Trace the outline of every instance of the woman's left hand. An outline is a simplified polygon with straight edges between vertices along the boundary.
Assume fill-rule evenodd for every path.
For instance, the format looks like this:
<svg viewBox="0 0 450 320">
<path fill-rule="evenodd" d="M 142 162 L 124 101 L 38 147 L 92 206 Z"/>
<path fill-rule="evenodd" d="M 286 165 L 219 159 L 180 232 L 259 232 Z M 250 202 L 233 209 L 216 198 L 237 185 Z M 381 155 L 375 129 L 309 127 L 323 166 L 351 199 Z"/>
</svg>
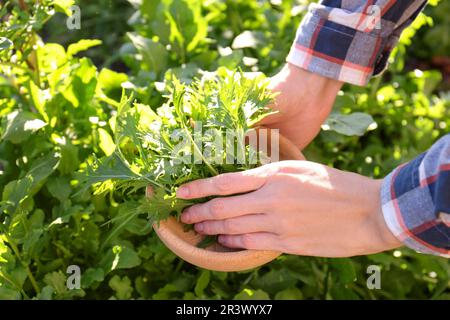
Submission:
<svg viewBox="0 0 450 320">
<path fill-rule="evenodd" d="M 399 247 L 402 243 L 395 238 L 386 225 L 381 211 L 380 194 L 381 180 L 375 180 L 356 174 L 342 171 L 308 161 L 281 161 L 243 172 L 230 173 L 188 183 L 178 189 L 177 196 L 184 199 L 200 198 L 210 196 L 229 196 L 216 198 L 205 203 L 195 205 L 185 210 L 181 217 L 182 222 L 195 225 L 195 230 L 201 234 L 212 235 L 219 234 L 218 241 L 225 246 L 236 248 L 271 250 L 294 254 L 329 257 L 343 257 L 368 254 Z"/>
</svg>

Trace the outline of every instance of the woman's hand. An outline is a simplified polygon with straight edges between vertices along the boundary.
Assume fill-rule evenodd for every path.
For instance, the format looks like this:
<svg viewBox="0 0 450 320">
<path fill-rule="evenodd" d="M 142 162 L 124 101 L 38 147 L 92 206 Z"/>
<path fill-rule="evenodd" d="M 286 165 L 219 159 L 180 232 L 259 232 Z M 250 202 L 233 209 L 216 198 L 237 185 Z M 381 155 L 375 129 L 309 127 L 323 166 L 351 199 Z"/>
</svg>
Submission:
<svg viewBox="0 0 450 320">
<path fill-rule="evenodd" d="M 307 146 L 319 132 L 321 126 L 331 111 L 337 94 L 343 83 L 336 80 L 327 78 L 314 73 L 309 72 L 291 64 L 287 63 L 281 71 L 271 78 L 269 88 L 273 91 L 279 93 L 272 108 L 280 112 L 263 119 L 260 124 L 265 127 L 279 129 L 281 134 L 286 137 L 301 149 Z"/>
<path fill-rule="evenodd" d="M 379 197 L 381 181 L 367 178 L 357 174 L 345 172 L 308 161 L 284 161 L 270 164 L 248 171 L 224 174 L 208 179 L 194 181 L 179 188 L 177 194 L 178 198 L 189 199 L 211 196 L 230 196 L 216 198 L 208 202 L 190 207 L 181 216 L 182 223 L 195 224 L 195 230 L 200 233 L 210 235 L 219 234 L 219 242 L 228 247 L 279 251 L 293 254 L 332 257 L 344 257 L 374 253 L 398 247 L 402 244 L 393 236 L 385 224 L 381 210 Z"/>
</svg>

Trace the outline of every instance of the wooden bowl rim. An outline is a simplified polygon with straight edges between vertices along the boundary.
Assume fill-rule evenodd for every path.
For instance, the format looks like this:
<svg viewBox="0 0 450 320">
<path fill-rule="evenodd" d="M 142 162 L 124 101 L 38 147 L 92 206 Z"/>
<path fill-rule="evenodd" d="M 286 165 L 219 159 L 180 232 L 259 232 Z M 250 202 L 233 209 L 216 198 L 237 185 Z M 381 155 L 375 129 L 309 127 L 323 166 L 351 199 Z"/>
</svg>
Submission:
<svg viewBox="0 0 450 320">
<path fill-rule="evenodd" d="M 185 226 L 174 217 L 170 217 L 166 220 L 160 221 L 159 226 L 154 223 L 154 229 L 160 239 L 171 251 L 184 260 L 199 267 L 215 271 L 233 272 L 251 269 L 269 262 L 278 257 L 282 253 L 278 252 L 265 250 L 242 250 L 225 252 L 223 251 L 216 251 L 210 248 L 200 248 L 180 236 L 178 231 L 173 230 L 183 228 Z M 184 233 L 194 233 L 194 231 L 187 231 Z M 212 246 L 218 246 L 216 244 Z"/>
</svg>

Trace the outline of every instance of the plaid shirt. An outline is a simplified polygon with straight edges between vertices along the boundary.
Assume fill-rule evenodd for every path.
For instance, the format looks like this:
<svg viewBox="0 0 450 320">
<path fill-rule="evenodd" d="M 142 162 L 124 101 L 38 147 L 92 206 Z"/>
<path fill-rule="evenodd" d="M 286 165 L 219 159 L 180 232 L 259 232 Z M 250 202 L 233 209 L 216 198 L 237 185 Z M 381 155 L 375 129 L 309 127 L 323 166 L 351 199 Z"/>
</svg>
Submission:
<svg viewBox="0 0 450 320">
<path fill-rule="evenodd" d="M 397 43 L 401 33 L 416 17 L 426 4 L 427 0 L 374 0 L 370 1 L 354 0 L 325 0 L 317 4 L 311 4 L 308 12 L 298 29 L 296 39 L 287 58 L 288 62 L 305 69 L 323 76 L 358 85 L 366 85 L 372 75 L 376 75 L 382 72 L 386 67 L 390 53 Z"/>
<path fill-rule="evenodd" d="M 426 0 L 403 0 L 399 1 L 387 0 L 372 1 L 350 0 L 326 0 L 310 5 L 309 11 L 298 29 L 296 39 L 287 58 L 287 62 L 320 75 L 356 85 L 366 85 L 372 75 L 377 75 L 385 69 L 391 51 L 397 43 L 401 33 L 416 17 L 426 4 Z M 394 235 L 407 246 L 421 252 L 450 257 L 450 133 L 435 143 L 430 150 L 410 162 L 399 167 L 385 178 L 381 192 L 383 214 L 387 225 Z"/>
<path fill-rule="evenodd" d="M 427 151 L 408 163 L 397 168 L 384 179 L 381 194 L 382 209 L 387 226 L 397 238 L 411 248 L 421 252 L 450 257 L 450 133 L 439 140 Z"/>
</svg>

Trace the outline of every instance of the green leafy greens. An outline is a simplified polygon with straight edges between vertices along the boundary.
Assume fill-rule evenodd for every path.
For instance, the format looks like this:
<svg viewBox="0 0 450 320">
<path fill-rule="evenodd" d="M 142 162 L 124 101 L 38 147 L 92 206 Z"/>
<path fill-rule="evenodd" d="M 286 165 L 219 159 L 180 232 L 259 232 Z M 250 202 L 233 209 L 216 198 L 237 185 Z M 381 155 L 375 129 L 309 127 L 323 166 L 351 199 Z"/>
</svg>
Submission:
<svg viewBox="0 0 450 320">
<path fill-rule="evenodd" d="M 115 119 L 114 137 L 115 151 L 109 156 L 96 161 L 93 166 L 87 170 L 85 185 L 95 184 L 96 193 L 115 190 L 122 190 L 127 194 L 138 193 L 148 185 L 153 188 L 153 196 L 148 198 L 142 197 L 141 204 L 137 209 L 136 214 L 147 212 L 151 223 L 166 218 L 171 214 L 179 215 L 183 209 L 195 202 L 177 199 L 175 193 L 180 185 L 189 181 L 213 176 L 222 173 L 249 169 L 260 164 L 262 155 L 251 146 L 245 144 L 245 137 L 256 123 L 273 111 L 268 107 L 274 95 L 266 89 L 267 81 L 261 74 L 251 77 L 243 73 L 233 72 L 221 67 L 215 72 L 207 72 L 187 86 L 174 77 L 166 83 L 168 101 L 155 111 L 149 106 L 133 102 L 133 98 L 123 95 Z"/>
<path fill-rule="evenodd" d="M 186 204 L 172 201 L 175 182 L 166 183 L 157 177 L 160 204 L 146 202 L 143 191 L 150 182 L 141 178 L 145 165 L 136 162 L 153 159 L 153 153 L 141 160 L 136 146 L 125 137 L 119 146 L 132 171 L 117 158 L 115 130 L 121 106 L 128 107 L 131 118 L 137 111 L 143 123 L 153 115 L 145 104 L 155 110 L 165 102 L 169 107 L 158 109 L 156 116 L 178 118 L 170 101 L 175 77 L 188 84 L 202 70 L 216 70 L 221 67 L 275 74 L 284 63 L 299 24 L 313 0 L 262 1 L 258 0 L 134 0 L 122 1 L 100 0 L 5 0 L 0 7 L 0 299 L 264 299 L 450 299 L 450 263 L 447 259 L 419 254 L 407 248 L 372 255 L 338 259 L 285 255 L 262 267 L 247 272 L 229 273 L 202 270 L 180 260 L 154 234 L 144 212 L 153 212 L 149 206 L 179 205 L 160 212 L 177 212 Z M 449 1 L 429 1 L 429 5 L 440 3 L 435 7 L 428 6 L 404 32 L 390 59 L 395 60 L 384 75 L 373 79 L 367 87 L 344 86 L 322 131 L 304 151 L 309 160 L 379 179 L 432 145 L 435 140 L 448 133 L 450 125 L 450 98 L 447 72 L 422 68 L 437 56 L 448 52 L 449 7 Z M 82 29 L 68 31 L 64 14 L 74 3 L 82 8 Z M 382 290 L 370 290 L 367 285 L 369 265 L 379 265 L 382 271 Z M 80 288 L 69 290 L 66 282 L 73 278 L 68 266 L 80 267 Z M 86 188 L 79 178 L 92 168 L 97 176 L 90 178 L 96 188 Z M 216 171 L 241 170 L 249 165 L 212 165 Z M 106 176 L 115 174 L 128 181 L 106 182 Z M 191 133 L 190 110 L 183 110 L 187 128 Z M 195 174 L 213 175 L 204 163 Z M 172 171 L 169 158 L 160 159 L 165 171 Z M 191 85 L 183 88 L 183 100 L 188 98 Z M 182 172 L 185 179 L 195 178 L 194 173 Z M 121 99 L 124 87 L 128 98 Z M 144 152 L 150 150 L 143 139 Z M 164 179 L 176 177 L 169 173 Z"/>
</svg>

